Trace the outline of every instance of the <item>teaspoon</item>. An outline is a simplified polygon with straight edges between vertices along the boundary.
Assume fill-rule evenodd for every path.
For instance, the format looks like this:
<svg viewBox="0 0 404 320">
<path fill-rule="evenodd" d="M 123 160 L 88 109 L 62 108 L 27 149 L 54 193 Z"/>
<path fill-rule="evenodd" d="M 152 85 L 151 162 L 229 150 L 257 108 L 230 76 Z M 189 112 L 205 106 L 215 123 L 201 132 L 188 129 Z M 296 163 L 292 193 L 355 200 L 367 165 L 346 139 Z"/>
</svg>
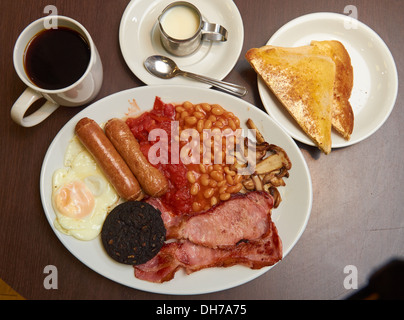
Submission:
<svg viewBox="0 0 404 320">
<path fill-rule="evenodd" d="M 247 95 L 247 90 L 245 87 L 217 80 L 204 76 L 181 70 L 174 61 L 167 57 L 158 55 L 148 57 L 144 62 L 144 67 L 152 74 L 160 78 L 165 79 L 170 79 L 176 76 L 180 75 L 186 77 L 209 84 L 225 91 L 241 97 Z"/>
</svg>

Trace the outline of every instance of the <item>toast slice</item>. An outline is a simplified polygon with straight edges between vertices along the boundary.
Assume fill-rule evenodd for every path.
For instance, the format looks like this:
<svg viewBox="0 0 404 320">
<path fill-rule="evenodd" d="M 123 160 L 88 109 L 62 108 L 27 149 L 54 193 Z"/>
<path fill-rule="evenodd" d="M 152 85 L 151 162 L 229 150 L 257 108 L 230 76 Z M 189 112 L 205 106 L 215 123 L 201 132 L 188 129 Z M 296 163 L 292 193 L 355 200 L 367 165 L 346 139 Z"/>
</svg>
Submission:
<svg viewBox="0 0 404 320">
<path fill-rule="evenodd" d="M 331 41 L 312 41 L 311 46 L 315 47 L 318 54 L 322 54 L 330 57 L 334 61 L 336 68 L 336 76 L 334 84 L 334 92 L 332 112 L 332 126 L 339 134 L 343 136 L 345 140 L 349 140 L 353 131 L 354 125 L 354 114 L 349 99 L 350 99 L 353 87 L 353 79 L 354 75 L 350 57 L 345 47 L 338 41 L 333 40 Z"/>
<path fill-rule="evenodd" d="M 303 130 L 319 148 L 326 154 L 331 153 L 331 123 L 334 83 L 336 71 L 334 62 L 330 57 L 313 53 L 314 50 L 312 46 L 306 46 L 295 48 L 288 48 L 269 46 L 250 49 L 246 54 L 246 58 L 256 72 L 260 75 L 267 85 Z"/>
</svg>

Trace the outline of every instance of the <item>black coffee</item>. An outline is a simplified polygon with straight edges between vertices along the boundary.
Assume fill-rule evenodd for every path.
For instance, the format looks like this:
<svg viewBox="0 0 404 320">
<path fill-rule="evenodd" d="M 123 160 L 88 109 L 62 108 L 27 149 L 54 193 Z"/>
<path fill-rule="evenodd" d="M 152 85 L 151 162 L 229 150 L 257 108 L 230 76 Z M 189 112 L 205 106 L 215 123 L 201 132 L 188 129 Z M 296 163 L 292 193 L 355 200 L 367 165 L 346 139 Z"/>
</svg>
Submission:
<svg viewBox="0 0 404 320">
<path fill-rule="evenodd" d="M 31 41 L 28 45 L 25 52 L 24 63 L 25 69 L 32 82 L 41 88 L 45 89 L 54 90 L 68 87 L 80 79 L 87 69 L 90 59 L 91 54 L 89 45 L 85 39 L 76 31 L 66 27 L 58 27 L 58 29 L 50 29 L 39 32 Z"/>
</svg>

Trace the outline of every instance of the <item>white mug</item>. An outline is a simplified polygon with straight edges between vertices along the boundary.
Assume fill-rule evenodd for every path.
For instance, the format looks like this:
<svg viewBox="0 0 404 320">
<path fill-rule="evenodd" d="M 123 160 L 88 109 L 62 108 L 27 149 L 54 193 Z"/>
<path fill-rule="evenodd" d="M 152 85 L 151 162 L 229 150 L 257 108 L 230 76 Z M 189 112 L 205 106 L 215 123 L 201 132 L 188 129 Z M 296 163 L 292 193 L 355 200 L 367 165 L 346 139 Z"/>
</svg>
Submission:
<svg viewBox="0 0 404 320">
<path fill-rule="evenodd" d="M 84 105 L 94 99 L 99 92 L 103 81 L 103 69 L 101 60 L 97 49 L 88 31 L 78 22 L 68 17 L 62 16 L 52 16 L 51 19 L 57 19 L 57 26 L 67 27 L 76 31 L 82 35 L 89 45 L 90 49 L 90 60 L 86 70 L 79 80 L 67 87 L 55 90 L 50 90 L 41 88 L 34 84 L 26 73 L 24 65 L 24 57 L 26 48 L 32 39 L 49 25 L 49 16 L 35 21 L 25 28 L 17 40 L 14 48 L 13 59 L 15 70 L 22 81 L 28 86 L 14 104 L 11 110 L 11 118 L 18 124 L 25 127 L 32 127 L 42 122 L 60 106 L 72 107 Z M 28 116 L 24 116 L 33 103 L 42 97 L 48 100 L 37 110 Z"/>
</svg>

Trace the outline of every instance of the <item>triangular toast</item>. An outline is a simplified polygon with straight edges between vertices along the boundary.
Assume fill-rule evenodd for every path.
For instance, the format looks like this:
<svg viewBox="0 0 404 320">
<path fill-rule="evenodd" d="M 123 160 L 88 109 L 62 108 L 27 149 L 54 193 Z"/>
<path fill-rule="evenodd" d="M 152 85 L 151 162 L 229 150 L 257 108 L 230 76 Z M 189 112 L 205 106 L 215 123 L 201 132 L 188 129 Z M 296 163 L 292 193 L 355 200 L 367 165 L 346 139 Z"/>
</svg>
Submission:
<svg viewBox="0 0 404 320">
<path fill-rule="evenodd" d="M 330 57 L 313 53 L 313 47 L 307 46 L 296 48 L 286 48 L 270 46 L 250 49 L 246 54 L 246 58 L 254 69 L 257 72 L 303 130 L 322 151 L 326 154 L 331 153 L 331 117 L 333 98 L 333 92 L 335 76 L 335 64 Z"/>
<path fill-rule="evenodd" d="M 349 99 L 350 99 L 353 87 L 353 69 L 350 57 L 346 49 L 339 41 L 332 40 L 330 41 L 313 41 L 310 45 L 318 49 L 318 53 L 329 56 L 334 62 L 336 66 L 336 76 L 334 84 L 334 93 L 332 113 L 332 124 L 335 130 L 344 137 L 344 139 L 349 140 L 353 131 L 354 123 L 354 114 Z"/>
</svg>

